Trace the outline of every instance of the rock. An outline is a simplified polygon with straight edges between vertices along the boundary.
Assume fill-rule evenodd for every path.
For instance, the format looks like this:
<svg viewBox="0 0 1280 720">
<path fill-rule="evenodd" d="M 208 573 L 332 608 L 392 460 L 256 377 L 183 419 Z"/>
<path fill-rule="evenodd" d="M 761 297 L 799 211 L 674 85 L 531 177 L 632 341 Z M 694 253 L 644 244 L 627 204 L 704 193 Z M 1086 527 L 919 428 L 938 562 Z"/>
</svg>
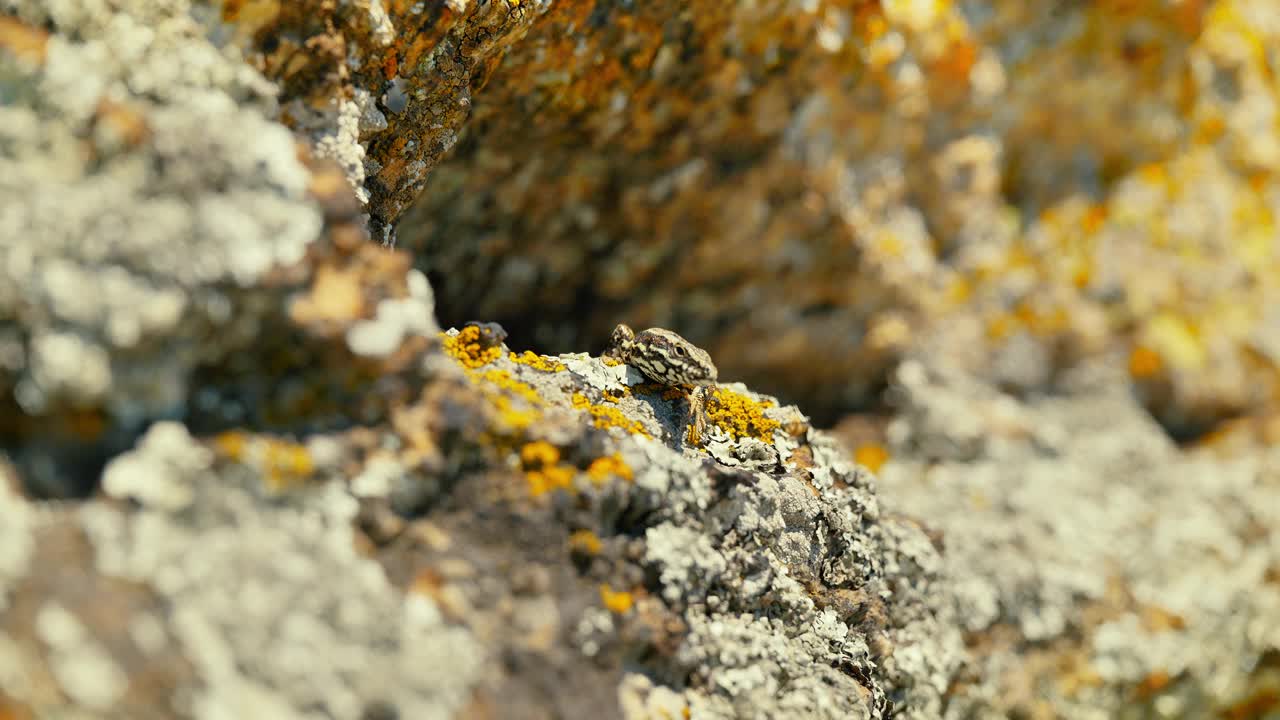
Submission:
<svg viewBox="0 0 1280 720">
<path fill-rule="evenodd" d="M 1119 381 L 1086 384 L 1070 394 L 1023 404 L 1005 396 L 1025 430 L 1010 435 L 1002 418 L 984 411 L 997 393 L 951 371 L 924 382 L 924 376 L 904 371 L 897 395 L 903 405 L 889 461 L 879 475 L 884 505 L 926 520 L 943 539 L 958 604 L 956 615 L 973 650 L 973 681 L 952 688 L 948 717 L 1033 714 L 1049 707 L 1057 717 L 1106 717 L 1121 709 L 1186 717 L 1230 711 L 1263 718 L 1269 711 L 1269 659 L 1280 645 L 1280 591 L 1267 575 L 1280 557 L 1275 490 L 1280 474 L 1280 456 L 1274 449 L 1238 453 L 1226 460 L 1204 451 L 1186 453 L 1174 446 Z M 948 423 L 961 406 L 970 408 L 967 424 Z M 1047 454 L 1042 436 L 1048 434 L 1055 450 Z"/>
<path fill-rule="evenodd" d="M 986 9 L 938 3 L 785 4 L 492 2 L 208 3 L 151 0 L 111 3 L 0 1 L 0 480 L 0 717 L 455 717 L 459 716 L 934 717 L 1165 715 L 1263 717 L 1274 710 L 1277 598 L 1271 400 L 1274 277 L 1267 209 L 1275 178 L 1262 59 L 1232 49 L 1268 45 L 1263 0 L 1162 9 L 996 2 Z M 707 430 L 691 442 L 687 389 L 652 385 L 636 369 L 586 351 L 615 323 L 671 324 L 712 351 L 724 381 L 706 392 Z M 812 422 L 875 399 L 885 385 L 884 405 L 841 426 L 858 447 L 851 454 Z M 1166 432 L 1196 433 L 1230 414 L 1254 410 L 1195 449 L 1176 446 Z M 382 246 L 400 221 L 401 250 Z"/>
</svg>

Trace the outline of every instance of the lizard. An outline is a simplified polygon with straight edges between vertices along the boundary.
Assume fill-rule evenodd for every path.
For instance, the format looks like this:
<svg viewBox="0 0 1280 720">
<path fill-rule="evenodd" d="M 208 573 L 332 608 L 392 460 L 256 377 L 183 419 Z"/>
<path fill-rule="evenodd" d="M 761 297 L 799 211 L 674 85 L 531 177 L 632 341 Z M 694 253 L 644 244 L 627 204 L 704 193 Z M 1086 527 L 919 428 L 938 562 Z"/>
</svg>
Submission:
<svg viewBox="0 0 1280 720">
<path fill-rule="evenodd" d="M 629 325 L 618 324 L 612 332 L 608 349 L 604 354 L 634 367 L 650 380 L 661 385 L 673 387 L 694 386 L 689 396 L 689 414 L 690 430 L 687 437 L 695 444 L 699 444 L 706 426 L 705 391 L 717 382 L 718 370 L 708 353 L 673 331 L 660 328 L 650 328 L 637 334 Z"/>
</svg>

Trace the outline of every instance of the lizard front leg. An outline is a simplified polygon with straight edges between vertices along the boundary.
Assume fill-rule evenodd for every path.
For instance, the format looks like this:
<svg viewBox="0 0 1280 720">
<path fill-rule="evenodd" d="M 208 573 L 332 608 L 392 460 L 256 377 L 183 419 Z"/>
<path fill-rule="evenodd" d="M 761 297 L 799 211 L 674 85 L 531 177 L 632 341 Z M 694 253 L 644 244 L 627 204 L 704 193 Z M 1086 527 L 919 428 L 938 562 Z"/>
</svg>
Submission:
<svg viewBox="0 0 1280 720">
<path fill-rule="evenodd" d="M 701 446 L 707 423 L 706 412 L 706 393 L 709 386 L 700 385 L 695 387 L 688 397 L 689 410 L 688 415 L 688 428 L 686 438 L 689 443 L 695 446 Z"/>
</svg>

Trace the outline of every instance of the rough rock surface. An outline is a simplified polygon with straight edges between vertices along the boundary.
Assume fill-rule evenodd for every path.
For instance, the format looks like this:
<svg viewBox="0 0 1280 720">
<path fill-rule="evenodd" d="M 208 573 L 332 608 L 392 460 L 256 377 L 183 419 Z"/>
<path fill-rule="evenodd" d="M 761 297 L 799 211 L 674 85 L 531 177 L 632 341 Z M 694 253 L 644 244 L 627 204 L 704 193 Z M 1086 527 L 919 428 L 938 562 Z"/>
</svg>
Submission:
<svg viewBox="0 0 1280 720">
<path fill-rule="evenodd" d="M 1274 128 L 1280 102 L 1269 49 L 1280 45 L 1280 27 L 1272 0 L 1152 2 L 664 2 L 600 2 L 555 2 L 472 95 L 473 115 L 453 152 L 432 172 L 422 198 L 401 222 L 400 237 L 435 283 L 445 323 L 479 316 L 507 323 L 519 342 L 557 351 L 601 344 L 616 321 L 674 327 L 712 352 L 729 375 L 798 403 L 824 420 L 873 403 L 899 359 L 927 347 L 997 384 L 1028 394 L 1050 389 L 1059 375 L 1082 361 L 1122 354 L 1148 408 L 1176 433 L 1195 436 L 1240 413 L 1275 413 L 1280 377 L 1280 230 L 1280 143 Z"/>
<path fill-rule="evenodd" d="M 49 496 L 68 496 L 91 486 L 107 450 L 120 451 L 147 420 L 182 414 L 195 367 L 247 346 L 261 330 L 260 317 L 281 299 L 267 276 L 271 269 L 299 261 L 320 231 L 321 213 L 306 198 L 310 174 L 300 161 L 292 134 L 270 119 L 275 107 L 274 90 L 261 76 L 203 39 L 204 27 L 191 16 L 186 3 L 128 2 L 129 12 L 114 12 L 96 4 L 5 1 L 2 5 L 7 51 L 0 60 L 0 192 L 0 416 L 0 432 L 9 446 L 18 441 L 17 460 Z"/>
<path fill-rule="evenodd" d="M 1280 706 L 1280 457 L 1264 446 L 1280 432 L 1266 414 L 1274 379 L 1275 185 L 1266 52 L 1280 27 L 1264 0 L 1084 4 L 839 2 L 189 2 L 185 0 L 0 0 L 0 718 L 781 717 L 1272 717 Z M 651 386 L 632 368 L 581 352 L 617 320 L 664 322 L 708 346 L 721 370 L 701 445 L 688 442 L 686 389 Z M 847 407 L 887 383 L 887 417 L 847 419 L 853 457 L 801 413 Z M 1146 411 L 1173 427 L 1200 428 L 1257 403 L 1258 416 L 1228 424 L 1197 452 L 1175 446 Z M 363 212 L 379 239 L 425 185 L 396 252 L 368 240 Z M 438 328 L 435 304 L 513 323 Z M 807 400 L 795 407 L 754 391 L 758 381 Z M 580 352 L 537 355 L 520 338 Z"/>
<path fill-rule="evenodd" d="M 1088 369 L 1070 377 L 1071 393 L 1024 404 L 952 369 L 909 362 L 897 370 L 895 388 L 902 410 L 887 430 L 896 457 L 881 468 L 881 491 L 887 505 L 929 521 L 944 538 L 948 564 L 964 572 L 955 576 L 956 616 L 973 651 L 974 677 L 950 693 L 949 717 L 971 717 L 993 707 L 1004 716 L 1114 718 L 1120 708 L 1150 717 L 1266 717 L 1275 712 L 1280 634 L 1280 451 L 1273 449 L 1222 457 L 1209 452 L 1181 453 L 1108 370 Z"/>
</svg>

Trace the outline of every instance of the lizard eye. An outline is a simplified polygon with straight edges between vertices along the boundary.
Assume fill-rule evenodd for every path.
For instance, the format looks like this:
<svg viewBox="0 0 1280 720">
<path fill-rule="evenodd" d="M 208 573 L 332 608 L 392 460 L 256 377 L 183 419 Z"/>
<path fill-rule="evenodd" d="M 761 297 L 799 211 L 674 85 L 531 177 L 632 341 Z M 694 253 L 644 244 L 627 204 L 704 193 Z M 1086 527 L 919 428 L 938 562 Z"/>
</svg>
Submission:
<svg viewBox="0 0 1280 720">
<path fill-rule="evenodd" d="M 683 356 L 685 353 L 684 347 L 676 346 L 675 349 L 675 353 L 678 355 Z"/>
</svg>

